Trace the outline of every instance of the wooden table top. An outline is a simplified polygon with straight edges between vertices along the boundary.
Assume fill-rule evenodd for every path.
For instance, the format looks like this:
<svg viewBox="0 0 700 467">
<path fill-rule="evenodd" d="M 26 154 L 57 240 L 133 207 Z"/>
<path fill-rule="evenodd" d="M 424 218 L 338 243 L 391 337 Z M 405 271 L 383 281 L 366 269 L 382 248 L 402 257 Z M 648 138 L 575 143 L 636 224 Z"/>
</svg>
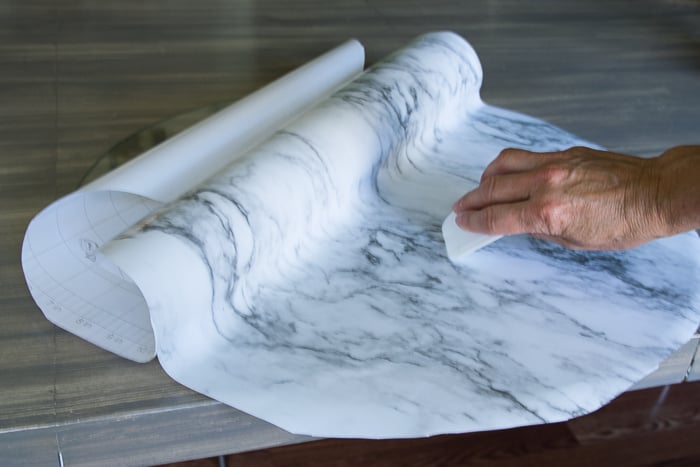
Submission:
<svg viewBox="0 0 700 467">
<path fill-rule="evenodd" d="M 0 465 L 58 465 L 60 452 L 66 465 L 151 464 L 266 447 L 304 440 L 186 389 L 166 376 L 156 361 L 141 365 L 118 358 L 50 324 L 31 300 L 20 267 L 20 247 L 26 225 L 34 214 L 53 200 L 74 190 L 94 161 L 116 143 L 143 128 L 192 109 L 231 102 L 353 36 L 365 44 L 368 64 L 376 61 L 422 32 L 450 29 L 464 36 L 475 48 L 484 66 L 484 101 L 536 116 L 614 151 L 653 156 L 674 145 L 700 143 L 700 3 L 696 0 L 526 0 L 433 0 L 353 0 L 288 2 L 277 0 L 98 2 L 10 0 L 0 3 Z"/>
</svg>

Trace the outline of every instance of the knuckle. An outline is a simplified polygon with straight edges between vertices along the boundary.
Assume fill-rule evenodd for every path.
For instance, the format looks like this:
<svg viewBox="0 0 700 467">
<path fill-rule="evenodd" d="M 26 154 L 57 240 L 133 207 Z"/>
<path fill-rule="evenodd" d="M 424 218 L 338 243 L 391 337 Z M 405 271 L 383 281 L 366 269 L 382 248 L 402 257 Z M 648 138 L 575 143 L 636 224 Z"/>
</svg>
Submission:
<svg viewBox="0 0 700 467">
<path fill-rule="evenodd" d="M 484 226 L 488 232 L 494 233 L 497 232 L 498 224 L 497 218 L 493 209 L 485 209 L 484 212 Z"/>
<path fill-rule="evenodd" d="M 545 199 L 535 205 L 535 217 L 538 222 L 540 231 L 548 235 L 556 236 L 560 235 L 564 232 L 567 219 L 566 207 L 559 201 L 551 199 Z"/>
<path fill-rule="evenodd" d="M 498 159 L 502 163 L 510 163 L 517 160 L 521 159 L 526 153 L 523 149 L 511 148 L 507 148 L 500 152 Z"/>
<path fill-rule="evenodd" d="M 506 158 L 510 157 L 522 151 L 515 148 L 510 147 L 504 149 L 500 152 L 498 157 L 501 158 Z"/>
<path fill-rule="evenodd" d="M 564 159 L 572 161 L 578 161 L 578 162 L 590 159 L 592 157 L 596 157 L 606 152 L 602 151 L 588 147 L 582 146 L 573 146 L 561 152 Z"/>
<path fill-rule="evenodd" d="M 481 184 L 481 188 L 484 195 L 486 199 L 493 199 L 497 191 L 497 177 L 486 177 Z"/>
<path fill-rule="evenodd" d="M 677 146 L 670 148 L 661 154 L 663 156 L 678 156 L 691 155 L 700 152 L 698 146 L 686 145 L 681 146 Z"/>
<path fill-rule="evenodd" d="M 480 182 L 483 183 L 484 180 L 492 175 L 492 174 L 497 173 L 502 169 L 500 168 L 506 166 L 511 162 L 509 162 L 514 156 L 517 152 L 517 149 L 507 148 L 501 151 L 496 158 L 491 161 L 485 169 L 482 174 Z"/>
<path fill-rule="evenodd" d="M 549 164 L 542 167 L 539 174 L 542 182 L 548 187 L 556 187 L 571 176 L 571 168 L 558 164 Z"/>
<path fill-rule="evenodd" d="M 562 155 L 569 157 L 575 158 L 580 157 L 588 153 L 590 153 L 591 149 L 583 146 L 573 146 L 569 148 L 562 151 Z"/>
<path fill-rule="evenodd" d="M 562 152 L 565 154 L 578 155 L 586 149 L 585 147 L 578 145 L 567 148 Z"/>
</svg>

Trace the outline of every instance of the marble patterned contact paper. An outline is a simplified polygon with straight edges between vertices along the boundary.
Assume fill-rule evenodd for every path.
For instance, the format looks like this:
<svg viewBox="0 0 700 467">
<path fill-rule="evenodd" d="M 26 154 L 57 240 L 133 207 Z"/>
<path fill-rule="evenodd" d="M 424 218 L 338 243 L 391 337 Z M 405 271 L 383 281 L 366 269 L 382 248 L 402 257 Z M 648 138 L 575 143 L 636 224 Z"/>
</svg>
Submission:
<svg viewBox="0 0 700 467">
<path fill-rule="evenodd" d="M 428 34 L 378 65 L 234 165 L 110 247 L 111 255 L 139 284 L 151 310 L 159 357 L 166 371 L 183 384 L 293 432 L 319 436 L 405 437 L 498 428 L 563 420 L 594 410 L 649 372 L 692 333 L 698 322 L 698 239 L 693 235 L 680 236 L 621 253 L 581 253 L 523 236 L 506 238 L 475 254 L 463 266 L 447 262 L 439 228 L 453 201 L 475 185 L 486 164 L 505 146 L 552 151 L 585 142 L 543 122 L 482 104 L 478 95 L 482 74 L 476 55 L 467 43 L 453 34 Z"/>
<path fill-rule="evenodd" d="M 211 179 L 106 246 L 104 252 L 138 285 L 149 307 L 158 357 L 167 373 L 186 386 L 295 433 L 339 437 L 409 437 L 500 428 L 565 420 L 595 410 L 651 371 L 692 335 L 700 320 L 699 277 L 700 242 L 695 234 L 679 235 L 624 252 L 577 252 L 526 236 L 506 237 L 469 256 L 461 265 L 448 261 L 439 229 L 454 200 L 476 185 L 485 166 L 506 146 L 547 152 L 588 143 L 544 122 L 482 103 L 479 96 L 482 73 L 475 51 L 460 37 L 451 33 L 432 33 L 421 37 L 366 72 Z"/>
</svg>

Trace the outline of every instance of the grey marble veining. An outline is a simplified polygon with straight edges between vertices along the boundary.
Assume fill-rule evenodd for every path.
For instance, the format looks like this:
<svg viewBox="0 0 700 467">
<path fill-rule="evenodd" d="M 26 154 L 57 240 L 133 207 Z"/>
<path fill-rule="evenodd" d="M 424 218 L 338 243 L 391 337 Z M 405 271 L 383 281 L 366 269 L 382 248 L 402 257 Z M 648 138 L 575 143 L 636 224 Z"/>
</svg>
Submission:
<svg viewBox="0 0 700 467">
<path fill-rule="evenodd" d="M 322 436 L 402 437 L 491 429 L 563 420 L 595 410 L 645 375 L 691 336 L 700 320 L 699 277 L 700 242 L 694 233 L 664 239 L 627 252 L 597 253 L 576 252 L 525 236 L 507 237 L 471 255 L 464 264 L 454 265 L 446 257 L 439 227 L 453 201 L 476 184 L 485 166 L 506 146 L 549 151 L 587 143 L 542 121 L 483 104 L 478 95 L 482 75 L 476 54 L 463 39 L 450 33 L 427 34 L 377 65 L 227 169 L 107 247 L 106 252 L 138 284 L 150 308 L 159 359 L 168 373 L 182 384 L 297 433 Z"/>
</svg>

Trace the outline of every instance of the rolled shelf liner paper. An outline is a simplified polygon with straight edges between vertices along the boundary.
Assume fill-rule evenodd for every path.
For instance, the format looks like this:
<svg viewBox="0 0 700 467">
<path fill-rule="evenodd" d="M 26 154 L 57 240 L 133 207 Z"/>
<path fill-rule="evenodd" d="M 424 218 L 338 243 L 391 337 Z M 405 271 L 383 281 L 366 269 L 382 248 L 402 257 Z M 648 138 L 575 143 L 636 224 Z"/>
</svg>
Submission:
<svg viewBox="0 0 700 467">
<path fill-rule="evenodd" d="M 141 362 L 149 361 L 156 355 L 148 308 L 137 286 L 100 253 L 100 247 L 127 229 L 194 188 L 323 99 L 362 71 L 364 64 L 364 48 L 352 39 L 224 109 L 77 191 L 54 202 L 32 220 L 25 235 L 22 250 L 22 264 L 31 295 L 49 320 L 61 327 L 97 345 L 126 358 Z"/>
<path fill-rule="evenodd" d="M 475 52 L 460 36 L 445 32 L 426 34 L 371 68 L 205 182 L 107 244 L 102 250 L 138 287 L 148 305 L 159 361 L 172 378 L 195 390 L 296 433 L 318 436 L 365 437 L 407 437 L 501 428 L 565 420 L 595 410 L 655 368 L 666 357 L 691 337 L 700 319 L 700 242 L 696 235 L 679 235 L 624 252 L 578 252 L 525 236 L 508 236 L 475 252 L 457 264 L 447 260 L 440 226 L 457 198 L 476 185 L 486 165 L 506 146 L 546 152 L 589 143 L 537 119 L 483 104 L 478 94 L 483 75 Z"/>
</svg>

